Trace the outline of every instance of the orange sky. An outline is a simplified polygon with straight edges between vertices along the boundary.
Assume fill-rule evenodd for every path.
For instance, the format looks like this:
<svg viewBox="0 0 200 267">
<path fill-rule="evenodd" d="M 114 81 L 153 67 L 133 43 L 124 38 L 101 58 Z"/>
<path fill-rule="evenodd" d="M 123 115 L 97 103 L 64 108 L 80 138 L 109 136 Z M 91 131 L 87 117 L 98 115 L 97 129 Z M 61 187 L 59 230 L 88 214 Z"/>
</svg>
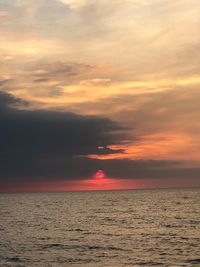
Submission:
<svg viewBox="0 0 200 267">
<path fill-rule="evenodd" d="M 199 46 L 200 2 L 196 0 L 161 1 L 157 0 L 115 0 L 107 1 L 99 0 L 92 2 L 88 0 L 45 0 L 39 1 L 13 0 L 0 2 L 0 45 L 0 90 L 13 96 L 29 102 L 28 106 L 18 108 L 29 110 L 42 110 L 74 113 L 83 116 L 94 116 L 107 118 L 123 126 L 128 137 L 118 143 L 110 143 L 106 148 L 112 149 L 113 153 L 102 154 L 100 146 L 97 152 L 79 156 L 91 159 L 106 160 L 110 159 L 180 161 L 182 166 L 200 167 L 200 124 L 199 120 L 200 112 L 199 104 L 200 98 L 200 65 Z M 106 178 L 104 183 L 98 185 L 98 189 L 125 188 L 143 188 L 166 186 L 181 184 L 179 180 L 172 182 L 160 182 L 152 180 L 116 180 Z M 96 188 L 96 181 L 89 178 L 83 181 L 79 181 L 79 185 L 65 186 L 63 181 L 63 189 L 91 189 Z M 183 186 L 188 183 L 183 180 Z M 121 152 L 115 153 L 119 148 Z M 61 187 L 54 185 L 55 189 Z"/>
</svg>

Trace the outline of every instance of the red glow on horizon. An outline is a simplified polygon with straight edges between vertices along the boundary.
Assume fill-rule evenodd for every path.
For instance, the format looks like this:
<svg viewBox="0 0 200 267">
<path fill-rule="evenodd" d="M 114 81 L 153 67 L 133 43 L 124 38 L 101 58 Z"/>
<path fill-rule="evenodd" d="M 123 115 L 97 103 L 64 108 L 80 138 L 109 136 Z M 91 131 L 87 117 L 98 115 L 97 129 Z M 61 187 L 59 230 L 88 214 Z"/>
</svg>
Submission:
<svg viewBox="0 0 200 267">
<path fill-rule="evenodd" d="M 143 189 L 174 188 L 185 188 L 190 187 L 189 181 L 184 181 L 181 179 L 175 179 L 177 180 L 170 179 L 166 181 L 158 179 L 122 179 L 108 178 L 96 179 L 95 177 L 85 180 L 74 180 L 62 181 L 64 180 L 56 181 L 45 182 L 29 183 L 25 183 L 20 185 L 14 184 L 11 186 L 8 185 L 0 188 L 0 192 L 42 192 L 54 192 L 77 191 L 88 191 L 109 190 L 115 190 L 138 189 Z M 195 186 L 200 187 L 199 181 Z"/>
<path fill-rule="evenodd" d="M 177 188 L 188 187 L 189 185 L 188 181 L 183 181 L 182 179 L 178 179 L 174 180 L 170 179 L 168 181 L 157 179 L 130 179 L 108 178 L 103 170 L 98 170 L 92 177 L 87 179 L 71 180 L 50 181 L 46 182 L 43 181 L 35 183 L 32 182 L 19 185 L 17 184 L 13 184 L 12 187 L 8 185 L 3 188 L 0 188 L 0 192 L 54 192 L 75 191 L 87 191 L 110 190 L 142 189 L 163 188 Z"/>
</svg>

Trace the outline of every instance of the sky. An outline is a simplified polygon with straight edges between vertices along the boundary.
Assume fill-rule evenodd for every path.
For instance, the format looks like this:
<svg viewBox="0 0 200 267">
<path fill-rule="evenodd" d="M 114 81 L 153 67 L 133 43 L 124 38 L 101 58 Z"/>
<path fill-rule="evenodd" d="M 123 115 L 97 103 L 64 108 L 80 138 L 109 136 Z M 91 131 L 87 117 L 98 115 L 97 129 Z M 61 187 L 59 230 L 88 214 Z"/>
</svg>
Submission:
<svg viewBox="0 0 200 267">
<path fill-rule="evenodd" d="M 0 0 L 0 192 L 85 190 L 195 187 L 200 187 L 200 89 L 200 2 L 196 0 L 67 0 Z"/>
</svg>

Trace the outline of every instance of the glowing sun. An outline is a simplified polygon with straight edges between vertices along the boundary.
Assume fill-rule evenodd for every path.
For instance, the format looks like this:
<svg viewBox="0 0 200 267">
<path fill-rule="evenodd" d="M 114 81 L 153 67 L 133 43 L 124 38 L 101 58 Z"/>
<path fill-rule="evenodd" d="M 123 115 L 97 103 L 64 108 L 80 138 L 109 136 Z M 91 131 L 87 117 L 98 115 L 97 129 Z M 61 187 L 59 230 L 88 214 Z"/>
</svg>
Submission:
<svg viewBox="0 0 200 267">
<path fill-rule="evenodd" d="M 95 174 L 95 179 L 102 179 L 106 177 L 106 176 L 103 170 L 98 170 Z"/>
</svg>

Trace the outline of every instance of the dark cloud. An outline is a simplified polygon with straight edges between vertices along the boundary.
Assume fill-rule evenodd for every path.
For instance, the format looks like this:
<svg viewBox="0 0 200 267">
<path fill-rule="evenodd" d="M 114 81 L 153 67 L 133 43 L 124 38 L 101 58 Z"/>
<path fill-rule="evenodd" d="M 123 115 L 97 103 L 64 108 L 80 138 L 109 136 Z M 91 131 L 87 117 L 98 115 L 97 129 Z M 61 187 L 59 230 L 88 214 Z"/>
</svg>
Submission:
<svg viewBox="0 0 200 267">
<path fill-rule="evenodd" d="M 83 116 L 65 112 L 61 112 L 33 110 L 18 109 L 14 106 L 23 104 L 23 101 L 1 91 L 0 96 L 0 123 L 1 127 L 0 136 L 0 177 L 25 176 L 43 176 L 53 175 L 57 177 L 62 171 L 62 176 L 68 174 L 70 167 L 66 165 L 76 157 L 81 155 L 98 154 L 102 154 L 117 153 L 122 151 L 113 151 L 107 148 L 108 145 L 115 144 L 122 141 L 122 135 L 117 133 L 123 130 L 119 125 L 109 119 L 90 116 Z M 99 146 L 104 147 L 104 149 L 98 149 Z"/>
<path fill-rule="evenodd" d="M 6 110 L 10 109 L 10 108 L 13 104 L 14 106 L 18 105 L 29 104 L 24 101 L 11 95 L 0 91 L 0 112 L 1 112 Z M 0 113 L 0 119 L 2 115 L 1 113 Z M 1 123 L 1 127 L 2 129 L 2 125 Z"/>
</svg>

